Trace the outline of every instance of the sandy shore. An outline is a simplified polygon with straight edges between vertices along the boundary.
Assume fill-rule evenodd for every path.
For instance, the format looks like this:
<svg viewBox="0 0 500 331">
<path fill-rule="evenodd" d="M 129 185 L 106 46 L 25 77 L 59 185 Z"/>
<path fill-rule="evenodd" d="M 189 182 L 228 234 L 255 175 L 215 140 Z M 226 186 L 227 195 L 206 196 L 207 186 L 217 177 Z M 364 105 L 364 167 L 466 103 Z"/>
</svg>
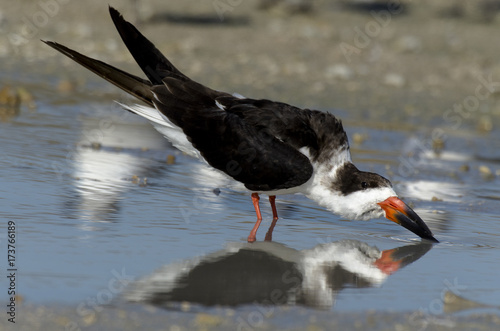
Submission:
<svg viewBox="0 0 500 331">
<path fill-rule="evenodd" d="M 473 117 L 458 114 L 475 127 L 485 120 L 496 125 L 500 112 L 499 92 L 500 88 L 500 43 L 495 41 L 500 23 L 499 15 L 491 9 L 488 16 L 443 1 L 403 1 L 401 6 L 359 10 L 348 8 L 335 1 L 316 1 L 312 13 L 289 15 L 283 5 L 267 10 L 257 10 L 257 1 L 232 1 L 230 6 L 219 8 L 223 0 L 200 2 L 186 0 L 181 2 L 141 1 L 134 7 L 134 2 L 109 2 L 132 21 L 139 21 L 139 27 L 180 69 L 193 78 L 220 90 L 235 91 L 248 96 L 273 99 L 313 108 L 347 110 L 350 114 L 363 118 L 390 115 L 392 120 L 401 118 L 414 123 L 448 124 L 445 115 L 456 104 L 462 104 L 468 96 L 474 98 L 477 88 L 485 96 L 471 113 Z M 47 63 L 46 70 L 61 72 L 63 77 L 80 77 L 88 74 L 42 43 L 38 39 L 55 40 L 87 54 L 140 74 L 118 36 L 109 17 L 106 4 L 96 0 L 81 2 L 66 0 L 22 1 L 7 4 L 0 11 L 0 26 L 6 38 L 0 46 L 0 56 L 7 61 L 23 61 Z"/>
<path fill-rule="evenodd" d="M 466 317 L 421 315 L 420 312 L 406 313 L 394 313 L 370 311 L 359 313 L 341 313 L 309 310 L 301 307 L 248 307 L 236 310 L 231 308 L 214 308 L 207 311 L 167 311 L 148 306 L 126 305 L 118 307 L 97 307 L 99 311 L 80 311 L 77 307 L 54 305 L 25 305 L 18 308 L 15 326 L 4 319 L 0 319 L 0 328 L 7 330 L 114 330 L 135 330 L 139 329 L 179 331 L 190 330 L 239 330 L 243 331 L 258 330 L 309 330 L 313 331 L 328 330 L 396 330 L 400 331 L 429 330 L 496 330 L 500 328 L 500 317 L 492 314 L 473 314 Z"/>
</svg>

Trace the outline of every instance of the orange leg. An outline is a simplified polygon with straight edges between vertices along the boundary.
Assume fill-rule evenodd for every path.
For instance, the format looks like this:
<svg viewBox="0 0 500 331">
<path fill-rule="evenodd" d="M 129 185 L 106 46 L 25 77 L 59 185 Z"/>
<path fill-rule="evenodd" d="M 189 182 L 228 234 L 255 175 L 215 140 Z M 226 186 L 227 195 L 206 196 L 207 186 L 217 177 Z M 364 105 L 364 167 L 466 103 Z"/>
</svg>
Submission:
<svg viewBox="0 0 500 331">
<path fill-rule="evenodd" d="M 272 239 L 272 233 L 277 222 L 278 218 L 277 210 L 275 204 L 275 196 L 269 196 L 269 200 L 271 205 L 273 216 L 273 220 L 270 227 L 269 228 L 267 234 L 266 232 L 265 240 L 267 241 L 271 241 Z"/>
<path fill-rule="evenodd" d="M 259 205 L 259 195 L 256 193 L 252 193 L 251 198 L 252 196 L 252 201 L 256 212 L 257 218 L 257 220 L 247 239 L 248 242 L 255 242 L 256 240 L 256 234 L 259 227 L 261 223 L 262 219 L 261 213 Z"/>
</svg>

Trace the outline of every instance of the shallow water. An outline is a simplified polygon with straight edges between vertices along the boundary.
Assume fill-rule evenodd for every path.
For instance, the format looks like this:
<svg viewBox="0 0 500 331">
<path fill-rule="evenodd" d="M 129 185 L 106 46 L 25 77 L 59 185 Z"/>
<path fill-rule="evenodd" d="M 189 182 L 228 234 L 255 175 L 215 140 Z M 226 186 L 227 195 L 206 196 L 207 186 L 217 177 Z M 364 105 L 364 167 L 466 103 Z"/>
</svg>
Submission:
<svg viewBox="0 0 500 331">
<path fill-rule="evenodd" d="M 351 141 L 353 157 L 359 168 L 380 173 L 391 179 L 400 195 L 427 223 L 440 243 L 432 246 L 420 244 L 415 235 L 385 219 L 366 222 L 346 220 L 333 215 L 301 195 L 277 197 L 277 206 L 280 217 L 271 243 L 246 244 L 246 238 L 255 221 L 250 196 L 224 181 L 201 163 L 182 154 L 170 146 L 148 123 L 120 109 L 113 101 L 120 94 L 99 96 L 90 92 L 57 94 L 42 85 L 42 80 L 57 80 L 54 76 L 16 77 L 17 83 L 32 84 L 38 107 L 35 112 L 25 109 L 1 124 L 0 193 L 3 247 L 8 221 L 15 221 L 17 238 L 18 293 L 28 302 L 43 303 L 51 302 L 68 303 L 92 309 L 115 300 L 142 300 L 172 308 L 171 301 L 189 301 L 203 305 L 228 304 L 288 303 L 335 311 L 363 311 L 372 309 L 388 311 L 420 311 L 433 314 L 462 310 L 462 305 L 450 310 L 444 295 L 449 291 L 480 304 L 498 306 L 500 295 L 500 219 L 497 208 L 500 195 L 498 176 L 485 177 L 478 169 L 483 165 L 495 172 L 500 166 L 500 130 L 483 136 L 466 127 L 456 131 L 440 125 L 424 128 L 402 122 L 362 121 L 363 113 L 332 111 L 343 119 Z M 434 128 L 442 128 L 446 131 L 445 148 L 438 156 L 428 146 Z M 271 219 L 270 209 L 264 197 L 261 201 L 264 220 L 256 238 L 262 241 Z M 378 268 L 381 250 L 392 256 L 389 265 Z M 203 277 L 189 279 L 188 273 L 201 265 Z M 95 83 L 90 89 L 110 91 L 104 83 Z M 354 143 L 353 133 L 367 136 L 361 144 Z M 296 274 L 287 284 L 283 274 L 291 270 Z M 497 308 L 482 307 L 467 311 L 487 311 L 498 312 Z M 194 298 L 193 293 L 206 290 L 205 299 Z M 166 163 L 167 155 L 176 156 L 173 164 Z M 252 266 L 242 275 L 233 271 Z M 190 284 L 194 290 L 176 291 Z M 232 302 L 216 301 L 228 295 Z"/>
</svg>

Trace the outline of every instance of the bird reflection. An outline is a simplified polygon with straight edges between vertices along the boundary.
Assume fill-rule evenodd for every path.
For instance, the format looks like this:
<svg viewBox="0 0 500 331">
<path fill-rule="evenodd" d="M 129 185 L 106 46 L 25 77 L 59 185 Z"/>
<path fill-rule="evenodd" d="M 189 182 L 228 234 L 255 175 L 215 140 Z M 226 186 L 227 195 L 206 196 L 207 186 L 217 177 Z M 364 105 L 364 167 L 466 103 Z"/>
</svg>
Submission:
<svg viewBox="0 0 500 331">
<path fill-rule="evenodd" d="M 300 251 L 275 242 L 231 243 L 223 250 L 202 257 L 167 265 L 131 285 L 124 295 L 126 300 L 144 302 L 167 308 L 173 307 L 182 302 L 187 302 L 209 306 L 218 305 L 232 306 L 253 303 L 273 305 L 296 304 L 324 309 L 328 309 L 334 306 L 336 294 L 345 287 L 360 288 L 378 286 L 391 274 L 422 257 L 431 249 L 432 243 L 422 242 L 383 251 L 358 240 L 342 240 L 336 242 L 321 244 L 313 248 Z"/>
<path fill-rule="evenodd" d="M 141 151 L 148 150 L 161 150 L 168 146 L 162 137 L 152 130 L 148 124 L 142 123 L 131 123 L 121 122 L 117 120 L 82 118 L 82 132 L 78 146 L 72 154 L 75 166 L 73 172 L 75 195 L 69 206 L 81 219 L 95 221 L 110 221 L 118 212 L 120 201 L 129 187 L 128 182 L 131 181 L 140 185 L 145 183 L 145 175 L 157 164 L 155 160 L 145 157 L 141 157 Z M 104 120 L 110 122 L 102 130 Z"/>
</svg>

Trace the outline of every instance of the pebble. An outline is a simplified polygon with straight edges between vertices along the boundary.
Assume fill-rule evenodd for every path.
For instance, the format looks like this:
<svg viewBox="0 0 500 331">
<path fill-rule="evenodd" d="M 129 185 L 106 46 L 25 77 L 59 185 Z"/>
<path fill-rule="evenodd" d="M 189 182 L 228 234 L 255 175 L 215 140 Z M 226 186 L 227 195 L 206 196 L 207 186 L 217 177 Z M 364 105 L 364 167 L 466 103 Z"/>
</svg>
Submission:
<svg viewBox="0 0 500 331">
<path fill-rule="evenodd" d="M 19 108 L 21 103 L 21 98 L 17 90 L 8 85 L 7 85 L 0 89 L 0 105 L 7 107 L 15 108 Z"/>
<path fill-rule="evenodd" d="M 180 305 L 180 309 L 184 312 L 190 311 L 191 307 L 191 304 L 189 302 L 185 301 L 183 301 Z"/>
<path fill-rule="evenodd" d="M 216 315 L 212 315 L 205 313 L 201 313 L 196 316 L 195 324 L 199 326 L 200 327 L 211 327 L 216 326 L 220 324 L 224 321 L 222 317 Z"/>
<path fill-rule="evenodd" d="M 477 130 L 480 132 L 489 132 L 493 130 L 493 124 L 492 119 L 488 116 L 483 116 L 479 118 L 477 126 Z"/>
<path fill-rule="evenodd" d="M 82 319 L 84 326 L 89 326 L 93 324 L 97 321 L 96 315 L 95 313 L 93 314 L 89 314 L 85 315 Z"/>
<path fill-rule="evenodd" d="M 172 164 L 175 164 L 176 159 L 174 155 L 169 154 L 168 156 L 167 154 L 166 163 L 170 165 Z"/>
<path fill-rule="evenodd" d="M 432 141 L 432 148 L 434 152 L 434 153 L 438 154 L 441 153 L 445 146 L 445 143 L 443 139 L 436 139 Z"/>
<path fill-rule="evenodd" d="M 76 82 L 70 80 L 64 79 L 62 80 L 60 80 L 57 86 L 57 90 L 60 92 L 65 93 L 70 93 L 76 91 L 77 86 Z"/>
<path fill-rule="evenodd" d="M 330 66 L 326 68 L 325 73 L 326 78 L 330 78 L 346 80 L 353 78 L 354 74 L 353 70 L 348 66 L 344 64 L 336 64 Z"/>
<path fill-rule="evenodd" d="M 135 175 L 133 175 L 131 179 L 131 181 L 133 184 L 137 184 L 142 187 L 147 186 L 147 177 L 144 177 L 141 181 L 141 178 L 139 176 Z"/>
<path fill-rule="evenodd" d="M 368 137 L 368 135 L 367 134 L 355 133 L 354 133 L 352 137 L 354 143 L 359 145 L 363 143 Z"/>
<path fill-rule="evenodd" d="M 404 86 L 406 82 L 405 78 L 400 74 L 396 73 L 389 73 L 385 75 L 383 81 L 385 85 L 395 87 L 400 88 Z"/>
<path fill-rule="evenodd" d="M 92 142 L 91 144 L 91 148 L 94 150 L 100 150 L 102 148 L 102 144 L 99 142 Z"/>
<path fill-rule="evenodd" d="M 479 166 L 479 171 L 482 176 L 487 179 L 493 178 L 495 176 L 489 167 L 485 166 L 486 165 L 483 165 Z"/>
<path fill-rule="evenodd" d="M 420 39 L 415 36 L 409 35 L 405 35 L 407 36 L 403 36 L 396 41 L 395 45 L 395 49 L 401 52 L 407 52 L 414 53 L 420 51 L 422 48 L 422 43 Z"/>
<path fill-rule="evenodd" d="M 459 169 L 460 171 L 464 172 L 468 172 L 470 170 L 470 166 L 468 164 L 464 164 L 460 166 Z"/>
</svg>

